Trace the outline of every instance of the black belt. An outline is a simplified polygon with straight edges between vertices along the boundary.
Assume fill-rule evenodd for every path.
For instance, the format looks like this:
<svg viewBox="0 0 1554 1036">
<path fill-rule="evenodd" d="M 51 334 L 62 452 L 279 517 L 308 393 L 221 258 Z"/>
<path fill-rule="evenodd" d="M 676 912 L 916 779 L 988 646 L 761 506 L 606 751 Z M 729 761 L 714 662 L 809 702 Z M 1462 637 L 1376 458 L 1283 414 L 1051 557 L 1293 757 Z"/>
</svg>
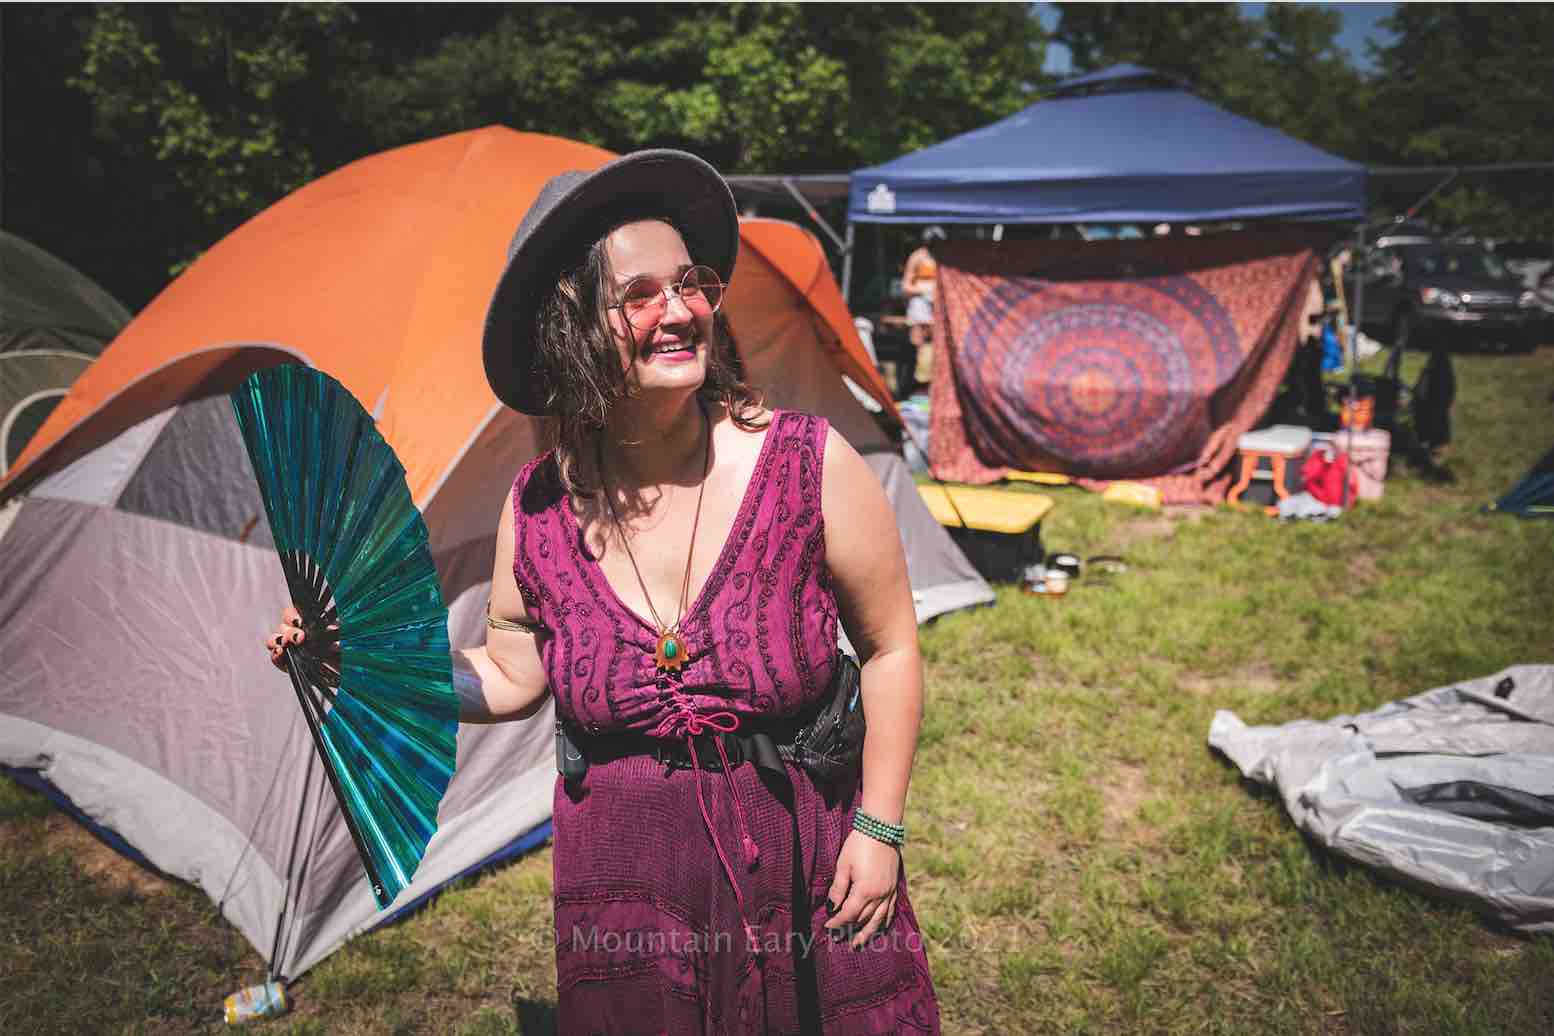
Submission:
<svg viewBox="0 0 1554 1036">
<path fill-rule="evenodd" d="M 703 770 L 720 771 L 724 768 L 715 739 L 721 740 L 730 767 L 737 767 L 747 762 L 768 770 L 783 771 L 783 760 L 791 757 L 794 740 L 803 724 L 797 720 L 776 723 L 766 722 L 751 732 L 705 732 L 687 739 L 656 738 L 641 734 L 626 732 L 603 735 L 583 735 L 568 725 L 567 733 L 588 764 L 595 765 L 630 756 L 647 755 L 670 770 L 690 769 L 697 765 Z M 694 765 L 692 759 L 693 744 L 696 757 Z"/>
</svg>

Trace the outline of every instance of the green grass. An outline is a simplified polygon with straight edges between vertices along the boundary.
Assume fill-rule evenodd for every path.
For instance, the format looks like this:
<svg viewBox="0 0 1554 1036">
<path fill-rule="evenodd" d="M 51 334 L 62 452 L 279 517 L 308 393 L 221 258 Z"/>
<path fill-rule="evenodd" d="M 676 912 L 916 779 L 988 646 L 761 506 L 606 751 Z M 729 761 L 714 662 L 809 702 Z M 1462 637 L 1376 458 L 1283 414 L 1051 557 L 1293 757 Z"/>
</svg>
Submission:
<svg viewBox="0 0 1554 1036">
<path fill-rule="evenodd" d="M 1517 662 L 1554 662 L 1554 524 L 1478 514 L 1554 443 L 1554 347 L 1521 357 L 1459 356 L 1452 485 L 1426 484 L 1395 468 L 1384 498 L 1329 524 L 1288 525 L 1236 510 L 1160 516 L 1063 489 L 1043 530 L 1048 549 L 1125 555 L 1130 570 L 1106 581 L 1081 578 L 1065 598 L 1048 600 L 1002 589 L 997 607 L 949 616 L 922 630 L 930 693 L 909 806 L 907 867 L 949 1033 L 1529 1033 L 1554 1031 L 1554 941 L 1499 932 L 1465 909 L 1386 882 L 1304 843 L 1274 796 L 1249 787 L 1204 741 L 1215 709 L 1231 709 L 1253 724 L 1355 711 Z M 80 840 L 60 844 L 65 821 L 36 796 L 0 781 L 0 1031 L 215 1033 L 222 995 L 263 976 L 262 962 L 195 891 L 165 881 L 128 884 L 85 865 Z M 529 1033 L 545 1031 L 554 1004 L 549 849 L 453 889 L 411 921 L 352 942 L 292 987 L 297 1010 L 261 1030 L 278 1033 Z"/>
</svg>

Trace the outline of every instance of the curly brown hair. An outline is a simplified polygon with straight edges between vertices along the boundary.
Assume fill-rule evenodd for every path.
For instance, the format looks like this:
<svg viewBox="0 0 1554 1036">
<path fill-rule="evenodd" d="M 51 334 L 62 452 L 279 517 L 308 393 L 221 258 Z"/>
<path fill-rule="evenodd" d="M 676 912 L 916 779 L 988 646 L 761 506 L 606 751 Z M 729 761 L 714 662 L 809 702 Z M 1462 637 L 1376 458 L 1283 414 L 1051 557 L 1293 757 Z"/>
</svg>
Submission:
<svg viewBox="0 0 1554 1036">
<path fill-rule="evenodd" d="M 632 393 L 608 319 L 614 276 L 605 245 L 611 233 L 628 223 L 655 219 L 674 226 L 673 220 L 659 216 L 639 216 L 615 225 L 561 272 L 555 287 L 536 306 L 532 332 L 540 368 L 545 374 L 547 412 L 553 416 L 558 464 L 564 488 L 576 498 L 591 498 L 600 491 L 595 471 L 580 460 L 591 453 L 596 436 L 605 428 L 613 408 Z M 706 377 L 697 395 L 705 405 L 721 404 L 738 427 L 751 431 L 764 425 L 760 395 L 746 383 L 732 330 L 721 310 L 714 315 L 713 338 L 707 351 Z"/>
</svg>

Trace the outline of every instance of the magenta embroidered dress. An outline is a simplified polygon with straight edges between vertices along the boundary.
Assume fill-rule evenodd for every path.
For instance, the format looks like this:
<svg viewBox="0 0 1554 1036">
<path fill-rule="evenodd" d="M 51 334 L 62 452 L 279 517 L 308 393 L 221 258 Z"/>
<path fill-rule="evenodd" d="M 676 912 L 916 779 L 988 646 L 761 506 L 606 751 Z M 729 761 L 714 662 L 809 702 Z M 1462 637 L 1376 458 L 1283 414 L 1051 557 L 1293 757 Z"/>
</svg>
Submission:
<svg viewBox="0 0 1554 1036">
<path fill-rule="evenodd" d="M 670 770 L 649 756 L 633 755 L 591 766 L 579 795 L 557 780 L 553 818 L 559 1033 L 622 1036 L 824 1033 L 828 1036 L 939 1032 L 938 1011 L 917 923 L 901 875 L 895 920 L 876 942 L 857 951 L 824 936 L 825 897 L 860 794 L 857 782 L 827 794 L 791 764 L 792 801 L 752 764 L 722 770 Z M 526 465 L 515 482 L 515 577 L 532 615 L 542 626 L 540 649 L 559 716 L 591 735 L 627 731 L 681 740 L 700 731 L 807 714 L 822 703 L 834 668 L 838 615 L 825 555 L 820 482 L 827 422 L 798 412 L 779 412 L 773 419 L 728 540 L 682 623 L 689 660 L 680 672 L 660 674 L 653 661 L 657 630 L 621 603 L 589 552 L 560 486 L 553 453 Z"/>
</svg>

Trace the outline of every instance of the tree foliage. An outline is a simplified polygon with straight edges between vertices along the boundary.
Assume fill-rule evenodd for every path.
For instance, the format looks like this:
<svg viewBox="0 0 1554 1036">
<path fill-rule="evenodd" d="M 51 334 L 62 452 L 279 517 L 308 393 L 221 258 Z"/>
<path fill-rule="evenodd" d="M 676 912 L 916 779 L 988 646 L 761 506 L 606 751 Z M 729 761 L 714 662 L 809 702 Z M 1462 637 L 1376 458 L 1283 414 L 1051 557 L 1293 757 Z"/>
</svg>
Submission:
<svg viewBox="0 0 1554 1036">
<path fill-rule="evenodd" d="M 1412 4 L 1400 5 L 1386 24 L 1397 37 L 1395 44 L 1379 51 L 1375 101 L 1377 134 L 1389 161 L 1404 165 L 1457 165 L 1554 161 L 1554 7 L 1543 5 Z M 1554 169 L 1535 173 L 1473 178 L 1437 197 L 1429 214 L 1439 222 L 1495 235 L 1554 240 Z"/>
<path fill-rule="evenodd" d="M 1040 25 L 1017 6 L 956 7 L 904 4 L 789 5 L 763 3 L 713 6 L 661 5 L 536 5 L 511 8 L 484 34 L 452 37 L 404 67 L 387 69 L 358 82 L 352 92 L 360 123 L 372 126 L 378 147 L 489 122 L 580 139 L 619 151 L 654 144 L 695 149 L 727 172 L 845 171 L 862 162 L 879 161 L 1009 113 L 1025 101 L 1027 85 L 1038 81 L 1044 55 Z"/>
<path fill-rule="evenodd" d="M 279 196 L 311 180 L 318 173 L 307 130 L 308 114 L 329 98 L 334 70 L 348 62 L 350 11 L 338 5 L 180 4 L 164 15 L 154 8 L 104 4 L 93 16 L 84 43 L 82 71 L 70 81 L 93 100 L 96 133 L 125 152 L 149 155 L 182 187 L 188 201 L 205 217 L 251 214 Z"/>
<path fill-rule="evenodd" d="M 389 147 L 493 123 L 577 139 L 620 151 L 649 145 L 685 147 L 729 172 L 843 171 L 887 158 L 1003 116 L 1024 104 L 1043 63 L 1043 31 L 1023 7 L 898 4 L 375 5 L 282 3 L 244 4 L 99 5 L 71 8 L 68 21 L 55 9 L 21 9 L 6 20 L 71 57 L 48 73 L 87 101 L 90 137 L 125 173 L 116 184 L 121 204 L 143 211 L 176 212 L 148 257 L 185 261 L 284 194 L 343 163 Z M 146 293 L 132 288 L 125 296 L 138 303 Z"/>
<path fill-rule="evenodd" d="M 1207 100 L 1332 152 L 1358 160 L 1366 157 L 1365 114 L 1369 99 L 1365 81 L 1336 42 L 1343 23 L 1337 11 L 1292 4 L 1269 4 L 1263 18 L 1242 17 L 1237 4 L 1057 3 L 1061 18 L 1054 38 L 1069 47 L 1077 71 L 1089 71 L 1121 62 L 1135 63 L 1175 77 Z"/>
<path fill-rule="evenodd" d="M 996 120 L 1034 101 L 1044 83 L 1045 34 L 1031 6 L 1012 4 L 468 4 L 220 4 L 6 5 L 3 9 L 6 93 L 4 214 L 9 228 L 53 248 L 137 306 L 164 283 L 168 272 L 295 187 L 356 158 L 401 144 L 492 123 L 584 140 L 616 151 L 661 144 L 695 150 L 726 172 L 842 172 L 888 159 Z M 1078 72 L 1128 60 L 1177 77 L 1207 99 L 1351 159 L 1377 163 L 1475 163 L 1553 158 L 1554 15 L 1537 5 L 1399 5 L 1389 25 L 1397 40 L 1375 52 L 1376 73 L 1362 74 L 1337 43 L 1340 15 L 1312 5 L 1277 4 L 1250 18 L 1233 4 L 1060 4 L 1055 39 L 1068 47 Z M 1541 181 L 1476 179 L 1432 204 L 1440 222 L 1554 232 L 1547 176 Z"/>
</svg>

